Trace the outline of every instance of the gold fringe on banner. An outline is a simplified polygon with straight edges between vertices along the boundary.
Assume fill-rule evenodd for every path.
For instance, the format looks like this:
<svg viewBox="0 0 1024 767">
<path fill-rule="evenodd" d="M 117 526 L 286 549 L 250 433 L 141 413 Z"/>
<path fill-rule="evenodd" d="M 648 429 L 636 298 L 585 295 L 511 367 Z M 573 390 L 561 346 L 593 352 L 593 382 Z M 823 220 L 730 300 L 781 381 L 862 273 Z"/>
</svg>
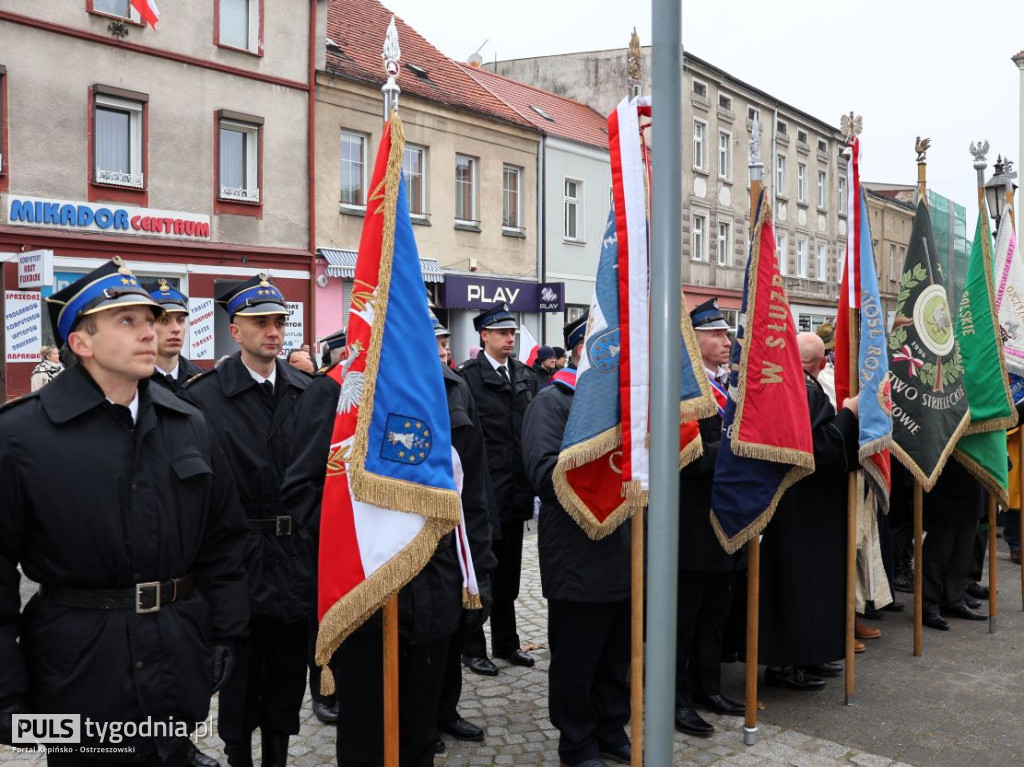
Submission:
<svg viewBox="0 0 1024 767">
<path fill-rule="evenodd" d="M 731 538 L 727 536 L 720 526 L 716 517 L 713 512 L 709 512 L 711 523 L 717 538 L 727 554 L 734 554 L 750 540 L 761 534 L 770 522 L 784 493 L 794 484 L 813 472 L 813 469 L 808 469 L 801 467 L 794 467 L 784 477 L 774 495 L 768 507 L 748 525 Z"/>
<path fill-rule="evenodd" d="M 935 470 L 930 476 L 925 474 L 923 470 L 909 454 L 904 451 L 898 442 L 894 440 L 891 444 L 891 454 L 897 458 L 900 462 L 921 486 L 924 492 L 931 492 L 946 462 L 954 450 L 957 442 L 964 433 L 970 421 L 970 416 L 968 411 L 963 417 L 959 425 L 954 430 L 936 464 Z"/>
<path fill-rule="evenodd" d="M 592 540 L 599 540 L 607 536 L 626 520 L 630 518 L 636 509 L 636 500 L 625 498 L 602 523 L 598 522 L 585 503 L 577 494 L 569 483 L 567 477 L 568 472 L 600 459 L 613 460 L 614 454 L 621 445 L 621 423 L 582 443 L 566 449 L 561 452 L 552 477 L 554 488 L 560 504 Z"/>
<path fill-rule="evenodd" d="M 699 458 L 703 455 L 703 444 L 699 432 L 696 435 L 687 445 L 683 446 L 680 452 L 679 465 L 680 470 L 690 463 Z"/>
<path fill-rule="evenodd" d="M 687 353 L 690 365 L 700 390 L 700 396 L 686 400 L 680 400 L 680 421 L 690 421 L 712 416 L 717 412 L 717 403 L 711 390 L 711 386 L 704 372 L 704 364 L 699 355 L 696 335 L 686 309 L 686 302 L 685 293 L 681 288 L 680 295 L 682 309 L 680 327 L 684 349 Z"/>
<path fill-rule="evenodd" d="M 320 671 L 320 694 L 326 697 L 336 693 L 336 682 L 334 678 L 333 673 L 329 666 L 325 664 Z"/>
<path fill-rule="evenodd" d="M 984 468 L 965 453 L 959 450 L 955 450 L 953 456 L 983 487 L 986 491 L 995 497 L 998 503 L 1005 508 L 1010 507 L 1008 489 L 992 481 L 992 477 Z"/>
<path fill-rule="evenodd" d="M 858 459 L 861 467 L 868 478 L 878 504 L 886 515 L 889 510 L 889 499 L 886 490 L 888 484 L 876 465 L 869 458 L 879 452 L 889 449 L 892 443 L 891 433 L 864 444 L 859 448 Z M 882 400 L 881 391 L 882 387 L 879 387 L 879 395 Z"/>
<path fill-rule="evenodd" d="M 468 588 L 463 587 L 462 592 L 462 604 L 464 609 L 469 609 L 474 610 L 483 608 L 482 602 L 479 595 L 471 594 Z"/>
</svg>

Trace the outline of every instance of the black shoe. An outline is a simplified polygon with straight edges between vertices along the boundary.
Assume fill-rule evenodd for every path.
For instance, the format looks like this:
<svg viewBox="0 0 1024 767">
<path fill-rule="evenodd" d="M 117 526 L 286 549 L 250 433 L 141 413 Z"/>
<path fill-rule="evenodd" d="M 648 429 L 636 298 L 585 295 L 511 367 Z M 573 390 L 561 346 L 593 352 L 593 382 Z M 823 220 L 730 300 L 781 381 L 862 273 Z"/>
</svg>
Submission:
<svg viewBox="0 0 1024 767">
<path fill-rule="evenodd" d="M 865 609 L 862 617 L 869 620 L 880 620 L 884 619 L 884 614 L 879 610 L 875 608 L 873 603 L 870 602 L 865 605 Z"/>
<path fill-rule="evenodd" d="M 253 767 L 251 751 L 251 741 L 247 740 L 246 742 L 238 744 L 225 744 L 224 749 L 225 754 L 229 767 Z"/>
<path fill-rule="evenodd" d="M 881 609 L 884 611 L 895 612 L 902 612 L 904 609 L 904 604 L 900 602 L 893 601 Z"/>
<path fill-rule="evenodd" d="M 940 609 L 940 615 L 947 617 L 955 617 L 967 620 L 976 621 L 983 621 L 987 620 L 988 616 L 972 609 L 965 604 L 963 602 Z"/>
<path fill-rule="evenodd" d="M 840 663 L 825 662 L 809 666 L 802 667 L 805 673 L 819 677 L 835 677 L 843 674 L 844 668 Z"/>
<path fill-rule="evenodd" d="M 503 659 L 514 665 L 525 667 L 533 667 L 535 664 L 535 660 L 533 657 L 519 649 L 515 649 L 508 653 L 500 655 L 495 654 L 495 656 Z"/>
<path fill-rule="evenodd" d="M 745 704 L 734 701 L 720 694 L 699 697 L 697 701 L 714 712 L 719 714 L 733 716 L 742 716 L 745 712 Z"/>
<path fill-rule="evenodd" d="M 220 763 L 214 758 L 200 751 L 193 741 L 189 739 L 186 744 L 186 764 L 190 767 L 220 767 Z"/>
<path fill-rule="evenodd" d="M 808 674 L 803 669 L 796 667 L 777 668 L 767 667 L 765 673 L 765 684 L 768 686 L 786 688 L 799 691 L 812 691 L 819 690 L 825 687 L 825 680 Z"/>
<path fill-rule="evenodd" d="M 950 630 L 950 626 L 948 622 L 937 613 L 924 613 L 922 617 L 922 624 L 933 629 L 944 631 Z"/>
<path fill-rule="evenodd" d="M 463 663 L 471 672 L 485 676 L 497 676 L 499 672 L 498 669 L 492 661 L 484 655 L 483 657 L 467 658 L 463 657 Z"/>
<path fill-rule="evenodd" d="M 912 569 L 911 571 L 898 574 L 894 580 L 894 586 L 897 591 L 914 594 L 914 575 Z"/>
<path fill-rule="evenodd" d="M 312 703 L 312 709 L 315 716 L 322 724 L 336 724 L 339 717 L 339 711 L 337 703 L 325 703 L 314 700 Z"/>
<path fill-rule="evenodd" d="M 277 732 L 261 730 L 262 760 L 261 767 L 286 767 L 289 735 Z"/>
<path fill-rule="evenodd" d="M 966 593 L 973 598 L 981 600 L 988 600 L 990 596 L 990 591 L 988 586 L 985 586 L 977 582 L 969 582 L 966 588 Z"/>
<path fill-rule="evenodd" d="M 439 729 L 444 732 L 459 740 L 478 742 L 483 741 L 484 737 L 484 732 L 482 728 L 460 717 L 453 722 L 438 724 Z"/>
<path fill-rule="evenodd" d="M 599 751 L 601 757 L 618 763 L 627 765 L 631 763 L 631 746 L 628 742 L 623 745 L 618 747 L 603 746 L 599 744 Z"/>
<path fill-rule="evenodd" d="M 675 728 L 679 731 L 688 734 L 700 737 L 710 737 L 714 732 L 713 726 L 700 717 L 694 708 L 691 707 L 687 708 L 677 708 L 675 712 Z"/>
<path fill-rule="evenodd" d="M 434 746 L 434 753 L 437 755 L 444 753 L 446 749 L 446 745 L 443 739 L 437 736 Z"/>
<path fill-rule="evenodd" d="M 975 598 L 966 593 L 962 602 L 970 609 L 977 610 L 982 604 L 982 600 Z"/>
</svg>

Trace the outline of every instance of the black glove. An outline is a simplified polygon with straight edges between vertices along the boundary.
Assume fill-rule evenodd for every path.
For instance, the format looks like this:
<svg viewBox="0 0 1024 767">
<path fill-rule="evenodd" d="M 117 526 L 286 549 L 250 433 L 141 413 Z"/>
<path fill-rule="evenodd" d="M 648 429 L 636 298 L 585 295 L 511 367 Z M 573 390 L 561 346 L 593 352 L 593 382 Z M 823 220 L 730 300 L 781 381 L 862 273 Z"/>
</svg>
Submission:
<svg viewBox="0 0 1024 767">
<path fill-rule="evenodd" d="M 236 660 L 235 650 L 233 646 L 226 644 L 215 644 L 212 649 L 212 679 L 213 681 L 211 693 L 215 693 L 221 689 L 231 675 L 235 666 Z"/>
<path fill-rule="evenodd" d="M 489 616 L 493 605 L 493 594 L 490 576 L 485 574 L 478 582 L 479 592 L 479 597 L 482 605 L 482 609 L 472 610 L 465 611 L 465 623 L 468 631 L 474 632 L 482 628 Z"/>
<path fill-rule="evenodd" d="M 27 706 L 22 698 L 17 697 L 4 700 L 0 705 L 0 744 L 7 745 L 13 745 L 13 726 L 12 719 L 13 715 L 22 714 L 27 713 Z"/>
</svg>

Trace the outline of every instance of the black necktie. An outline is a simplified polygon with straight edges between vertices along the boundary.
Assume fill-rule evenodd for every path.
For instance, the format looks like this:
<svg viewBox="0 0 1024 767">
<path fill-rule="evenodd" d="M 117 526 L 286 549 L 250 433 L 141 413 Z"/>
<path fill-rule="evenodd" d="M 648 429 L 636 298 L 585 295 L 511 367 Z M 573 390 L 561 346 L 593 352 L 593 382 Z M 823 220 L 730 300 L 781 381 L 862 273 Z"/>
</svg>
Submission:
<svg viewBox="0 0 1024 767">
<path fill-rule="evenodd" d="M 172 391 L 177 391 L 178 387 L 178 383 L 176 378 L 170 373 L 164 375 Z"/>
<path fill-rule="evenodd" d="M 500 375 L 504 380 L 506 382 L 510 383 L 509 373 L 504 365 L 500 365 L 497 369 Z"/>
<path fill-rule="evenodd" d="M 274 385 L 271 381 L 267 380 L 261 383 L 260 386 L 268 403 L 272 406 L 274 402 Z"/>
<path fill-rule="evenodd" d="M 134 420 L 132 416 L 130 408 L 122 405 L 110 403 L 109 410 L 113 418 L 130 432 L 134 430 Z"/>
</svg>

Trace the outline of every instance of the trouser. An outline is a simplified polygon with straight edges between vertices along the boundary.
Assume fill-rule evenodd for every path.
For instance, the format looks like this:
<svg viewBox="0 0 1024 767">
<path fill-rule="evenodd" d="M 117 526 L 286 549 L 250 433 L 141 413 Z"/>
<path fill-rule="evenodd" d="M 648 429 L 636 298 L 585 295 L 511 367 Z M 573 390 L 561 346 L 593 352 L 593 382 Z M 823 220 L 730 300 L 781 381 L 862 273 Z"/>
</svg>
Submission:
<svg viewBox="0 0 1024 767">
<path fill-rule="evenodd" d="M 550 653 L 549 682 L 549 713 L 551 722 L 560 732 L 558 751 L 562 762 L 573 764 L 598 758 L 601 748 L 618 748 L 629 742 L 625 727 L 630 717 L 629 675 L 630 655 L 630 603 L 628 599 L 614 602 L 584 603 L 549 599 L 548 633 Z"/>
<path fill-rule="evenodd" d="M 923 591 L 922 608 L 924 613 L 936 613 L 942 607 L 961 603 L 964 599 L 977 525 L 977 519 L 929 522 L 923 546 Z"/>
<path fill-rule="evenodd" d="M 986 518 L 979 521 L 973 542 L 972 549 L 972 553 L 968 578 L 969 582 L 980 582 L 983 576 L 984 564 L 988 546 L 988 536 L 989 526 Z"/>
<path fill-rule="evenodd" d="M 383 650 L 382 631 L 378 625 L 365 627 L 346 639 L 335 653 L 331 665 L 335 678 L 344 681 L 338 688 L 339 717 L 337 727 L 336 754 L 338 767 L 380 767 L 383 763 Z M 399 640 L 399 762 L 402 767 L 431 767 L 434 762 L 434 746 L 437 736 L 437 714 L 450 638 L 415 646 Z"/>
<path fill-rule="evenodd" d="M 320 691 L 321 668 L 315 663 L 315 653 L 318 630 L 318 622 L 315 617 L 310 617 L 307 626 L 307 662 L 309 674 L 309 685 L 311 697 L 314 702 L 324 705 L 333 705 L 335 701 L 335 695 L 323 696 Z"/>
<path fill-rule="evenodd" d="M 1020 513 L 1019 509 L 1009 509 L 1006 514 L 1005 522 L 1003 532 L 1003 537 L 1011 552 L 1021 550 L 1021 536 Z"/>
<path fill-rule="evenodd" d="M 700 695 L 717 695 L 721 693 L 722 629 L 728 617 L 732 598 L 732 572 L 701 572 L 681 571 L 678 578 L 676 652 L 675 708 L 689 708 L 693 706 L 694 690 Z"/>
<path fill-rule="evenodd" d="M 49 753 L 46 758 L 48 767 L 183 767 L 186 763 L 186 751 L 183 747 L 178 749 L 165 760 L 154 754 L 143 760 L 135 761 L 92 759 L 76 754 Z"/>
<path fill-rule="evenodd" d="M 491 576 L 493 595 L 493 603 L 490 616 L 492 653 L 497 656 L 505 656 L 520 648 L 520 639 L 516 628 L 515 602 L 519 595 L 524 528 L 523 520 L 501 522 L 501 539 L 492 541 L 492 549 L 498 561 L 497 567 Z M 480 630 L 467 634 L 462 653 L 467 658 L 486 656 L 486 643 L 484 632 Z"/>
<path fill-rule="evenodd" d="M 448 646 L 443 677 L 442 688 L 439 701 L 437 723 L 442 724 L 450 724 L 459 719 L 458 706 L 460 700 L 463 683 L 461 658 L 463 644 L 466 638 L 465 614 L 463 614 L 456 632 L 451 638 Z"/>
<path fill-rule="evenodd" d="M 238 643 L 235 669 L 220 692 L 219 733 L 226 745 L 242 745 L 249 741 L 255 729 L 293 735 L 299 733 L 299 713 L 306 686 L 308 629 L 306 621 L 283 623 L 255 615 L 250 621 L 249 638 Z"/>
</svg>

